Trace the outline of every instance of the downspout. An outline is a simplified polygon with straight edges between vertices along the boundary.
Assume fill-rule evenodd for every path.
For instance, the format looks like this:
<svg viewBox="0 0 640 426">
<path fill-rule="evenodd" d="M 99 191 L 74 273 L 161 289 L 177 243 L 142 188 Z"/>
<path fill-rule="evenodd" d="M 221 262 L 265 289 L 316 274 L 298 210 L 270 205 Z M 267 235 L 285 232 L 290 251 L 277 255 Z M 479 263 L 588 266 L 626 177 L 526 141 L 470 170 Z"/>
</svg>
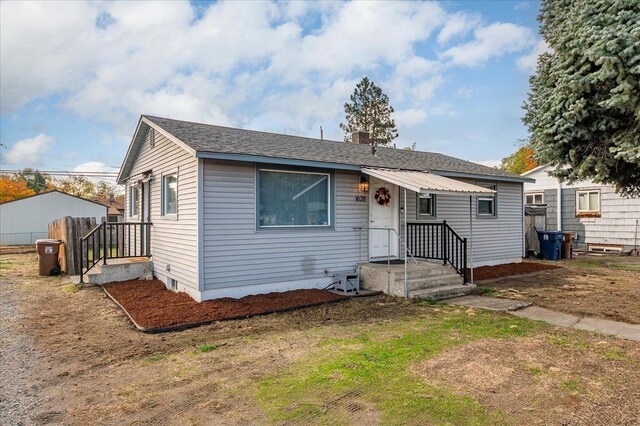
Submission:
<svg viewBox="0 0 640 426">
<path fill-rule="evenodd" d="M 470 263 L 470 284 L 473 285 L 474 283 L 474 275 L 473 252 L 473 210 L 472 206 L 473 204 L 472 200 L 473 196 L 471 194 L 469 197 L 469 213 L 470 235 L 470 245 L 469 249 Z"/>
<path fill-rule="evenodd" d="M 407 253 L 408 249 L 407 242 L 408 244 L 407 225 L 407 195 L 406 188 L 403 188 L 404 192 L 403 196 L 404 200 L 403 199 L 404 222 L 404 244 L 403 242 L 404 248 L 404 295 L 405 299 L 408 299 L 408 276 Z"/>
<path fill-rule="evenodd" d="M 558 181 L 557 194 L 557 229 L 558 231 L 562 231 L 562 183 L 559 179 Z"/>
</svg>

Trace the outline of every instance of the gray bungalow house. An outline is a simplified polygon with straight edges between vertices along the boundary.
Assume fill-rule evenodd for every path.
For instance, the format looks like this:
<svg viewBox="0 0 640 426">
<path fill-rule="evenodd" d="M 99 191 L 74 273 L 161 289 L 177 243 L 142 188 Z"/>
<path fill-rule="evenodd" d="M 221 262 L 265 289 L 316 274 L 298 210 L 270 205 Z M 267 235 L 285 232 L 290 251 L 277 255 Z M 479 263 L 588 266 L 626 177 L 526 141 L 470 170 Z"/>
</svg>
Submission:
<svg viewBox="0 0 640 426">
<path fill-rule="evenodd" d="M 523 183 L 532 179 L 440 154 L 370 146 L 366 132 L 354 134 L 354 144 L 208 125 L 143 115 L 138 123 L 117 180 L 126 187 L 126 221 L 152 223 L 144 244 L 150 248 L 154 275 L 172 289 L 186 292 L 198 300 L 307 288 L 323 288 L 332 283 L 336 272 L 355 270 L 359 265 L 373 261 L 407 257 L 433 259 L 452 268 L 459 278 L 472 266 L 519 262 L 523 255 Z M 474 240 L 467 246 L 472 231 Z"/>
</svg>

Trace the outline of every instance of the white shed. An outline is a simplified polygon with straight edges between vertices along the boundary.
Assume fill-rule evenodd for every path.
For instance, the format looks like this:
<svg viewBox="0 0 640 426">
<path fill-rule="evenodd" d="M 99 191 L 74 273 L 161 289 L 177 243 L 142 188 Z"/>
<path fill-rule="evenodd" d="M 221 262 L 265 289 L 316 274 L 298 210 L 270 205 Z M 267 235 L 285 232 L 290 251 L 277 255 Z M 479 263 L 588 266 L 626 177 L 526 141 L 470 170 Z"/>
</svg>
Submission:
<svg viewBox="0 0 640 426">
<path fill-rule="evenodd" d="M 48 225 L 55 220 L 65 216 L 78 217 L 94 217 L 99 222 L 107 217 L 107 206 L 96 202 L 55 190 L 49 192 L 37 194 L 32 196 L 0 204 L 0 245 L 16 245 L 33 244 L 36 239 L 48 238 Z"/>
</svg>

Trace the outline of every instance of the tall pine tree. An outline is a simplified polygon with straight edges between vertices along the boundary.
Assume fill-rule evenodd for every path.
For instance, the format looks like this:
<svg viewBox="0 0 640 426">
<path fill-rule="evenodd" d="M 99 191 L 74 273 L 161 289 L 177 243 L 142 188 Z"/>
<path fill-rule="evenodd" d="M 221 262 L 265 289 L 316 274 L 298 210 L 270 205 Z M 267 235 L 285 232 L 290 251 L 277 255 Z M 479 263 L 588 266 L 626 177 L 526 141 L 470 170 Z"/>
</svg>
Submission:
<svg viewBox="0 0 640 426">
<path fill-rule="evenodd" d="M 392 116 L 394 109 L 389 103 L 389 99 L 375 83 L 365 77 L 357 84 L 353 94 L 349 97 L 351 102 L 344 103 L 347 124 L 341 123 L 339 127 L 345 131 L 345 142 L 351 141 L 352 133 L 360 131 L 369 132 L 372 143 L 376 145 L 389 145 L 391 141 L 398 137 L 398 132 Z"/>
<path fill-rule="evenodd" d="M 529 129 L 536 160 L 542 164 L 548 163 L 555 166 L 554 175 L 569 182 L 589 179 L 601 183 L 613 184 L 620 194 L 640 196 L 640 2 L 636 0 L 543 0 L 540 18 L 542 36 L 553 51 L 539 57 L 536 74 L 530 78 L 531 90 L 524 107 L 526 111 L 523 121 Z"/>
</svg>

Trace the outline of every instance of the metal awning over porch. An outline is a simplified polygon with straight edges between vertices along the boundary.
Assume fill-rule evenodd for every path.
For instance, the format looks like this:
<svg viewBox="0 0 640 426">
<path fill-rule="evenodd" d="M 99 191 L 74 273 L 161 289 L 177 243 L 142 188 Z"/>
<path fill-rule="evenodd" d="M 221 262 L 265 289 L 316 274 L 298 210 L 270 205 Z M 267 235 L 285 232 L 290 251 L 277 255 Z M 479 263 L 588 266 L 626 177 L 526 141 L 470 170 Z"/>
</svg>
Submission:
<svg viewBox="0 0 640 426">
<path fill-rule="evenodd" d="M 456 193 L 462 195 L 484 195 L 496 193 L 496 191 L 476 185 L 445 177 L 432 174 L 427 172 L 370 168 L 362 168 L 363 173 L 380 179 L 418 193 L 430 193 L 434 194 L 445 193 Z"/>
</svg>

